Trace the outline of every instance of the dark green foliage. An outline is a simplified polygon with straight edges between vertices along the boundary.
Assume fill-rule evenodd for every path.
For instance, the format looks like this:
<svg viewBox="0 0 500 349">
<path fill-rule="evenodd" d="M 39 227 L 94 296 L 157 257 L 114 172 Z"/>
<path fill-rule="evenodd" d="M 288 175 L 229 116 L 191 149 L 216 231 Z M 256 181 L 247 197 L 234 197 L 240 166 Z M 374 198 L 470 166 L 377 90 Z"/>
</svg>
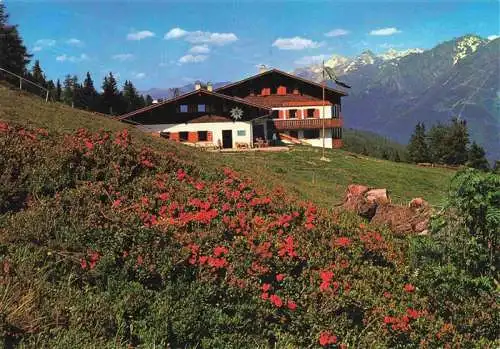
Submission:
<svg viewBox="0 0 500 349">
<path fill-rule="evenodd" d="M 469 136 L 467 128 L 466 121 L 453 118 L 451 124 L 448 128 L 448 132 L 444 140 L 444 146 L 448 149 L 447 154 L 444 160 L 446 164 L 457 165 L 463 165 L 467 161 L 468 153 L 467 149 L 469 142 Z"/>
<path fill-rule="evenodd" d="M 148 106 L 153 104 L 153 99 L 149 94 L 147 95 L 146 96 L 145 101 L 145 105 Z"/>
<path fill-rule="evenodd" d="M 428 138 L 429 142 L 430 160 L 431 162 L 436 163 L 444 164 L 448 153 L 445 140 L 448 132 L 448 127 L 441 123 L 436 124 L 429 131 Z"/>
<path fill-rule="evenodd" d="M 121 98 L 120 93 L 117 86 L 117 82 L 112 73 L 110 72 L 108 76 L 105 76 L 103 81 L 102 88 L 103 92 L 101 98 L 101 112 L 106 113 L 111 115 L 115 115 L 120 114 L 122 107 Z"/>
<path fill-rule="evenodd" d="M 485 156 L 485 150 L 474 141 L 471 145 L 469 149 L 468 156 L 467 166 L 478 169 L 483 170 L 488 170 L 489 168 L 489 164 Z"/>
<path fill-rule="evenodd" d="M 25 75 L 26 71 L 26 65 L 29 63 L 31 55 L 29 55 L 17 30 L 17 26 L 8 23 L 8 16 L 5 5 L 4 3 L 0 3 L 0 67 L 19 75 Z"/>
<path fill-rule="evenodd" d="M 68 74 L 65 78 L 63 84 L 63 88 L 61 96 L 61 101 L 66 104 L 71 106 L 74 107 L 74 96 L 75 84 L 78 84 L 77 83 L 72 76 Z"/>
<path fill-rule="evenodd" d="M 31 73 L 32 81 L 42 86 L 46 86 L 46 78 L 41 67 L 40 68 L 40 64 L 39 60 L 36 60 L 33 66 Z"/>
<path fill-rule="evenodd" d="M 122 96 L 123 94 L 123 98 L 125 105 L 125 112 L 130 112 L 136 110 L 145 106 L 145 102 L 143 98 L 138 93 L 135 87 L 131 81 L 126 80 L 124 86 Z"/>
<path fill-rule="evenodd" d="M 415 126 L 415 130 L 411 137 L 407 148 L 409 161 L 415 163 L 422 163 L 429 162 L 430 159 L 428 145 L 427 146 L 425 127 L 424 123 L 419 123 Z"/>
<path fill-rule="evenodd" d="M 406 153 L 404 146 L 390 140 L 375 133 L 351 129 L 343 129 L 343 149 L 351 152 L 373 157 L 395 161 L 396 157 L 395 153 L 398 154 L 397 158 L 401 161 L 400 155 Z"/>
<path fill-rule="evenodd" d="M 81 93 L 82 95 L 83 109 L 94 111 L 98 111 L 99 95 L 94 86 L 93 81 L 89 72 L 87 72 L 86 77 L 84 81 Z"/>
<path fill-rule="evenodd" d="M 57 79 L 56 87 L 54 93 L 54 98 L 56 102 L 60 102 L 61 101 L 62 93 L 62 87 L 59 79 Z"/>
</svg>

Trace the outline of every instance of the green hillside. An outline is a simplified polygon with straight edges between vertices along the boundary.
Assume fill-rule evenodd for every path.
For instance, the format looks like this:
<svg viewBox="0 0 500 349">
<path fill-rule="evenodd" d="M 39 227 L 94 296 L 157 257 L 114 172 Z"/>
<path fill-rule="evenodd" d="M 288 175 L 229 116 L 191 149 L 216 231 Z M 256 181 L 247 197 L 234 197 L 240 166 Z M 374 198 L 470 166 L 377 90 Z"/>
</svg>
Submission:
<svg viewBox="0 0 500 349">
<path fill-rule="evenodd" d="M 451 170 L 422 168 L 409 164 L 392 162 L 358 155 L 339 150 L 327 150 L 327 156 L 331 161 L 327 163 L 320 161 L 321 149 L 305 147 L 296 147 L 289 153 L 266 153 L 234 154 L 204 153 L 148 136 L 132 128 L 131 132 L 142 144 L 146 144 L 158 150 L 172 147 L 207 169 L 228 165 L 271 187 L 282 186 L 298 197 L 311 200 L 323 206 L 328 207 L 339 202 L 347 185 L 351 183 L 360 183 L 376 187 L 387 187 L 395 202 L 405 202 L 419 196 L 423 197 L 433 204 L 440 205 L 447 191 L 449 179 L 455 173 Z M 94 115 L 59 104 L 45 103 L 39 99 L 0 87 L 0 119 L 38 127 L 42 127 L 59 132 L 73 131 L 83 127 L 95 132 L 101 129 L 116 131 L 123 129 L 127 125 L 108 119 L 104 116 Z"/>
<path fill-rule="evenodd" d="M 498 176 L 467 170 L 455 179 L 455 207 L 441 215 L 429 236 L 398 235 L 368 223 L 356 215 L 323 209 L 314 203 L 328 205 L 339 200 L 343 185 L 353 181 L 398 188 L 401 198 L 414 196 L 406 192 L 439 171 L 421 170 L 405 165 L 354 157 L 340 151 L 327 152 L 331 162 L 319 164 L 319 152 L 301 147 L 283 154 L 229 155 L 204 153 L 143 134 L 111 120 L 58 105 L 51 105 L 0 87 L 0 347 L 20 349 L 153 348 L 317 349 L 380 348 L 498 348 L 498 306 L 495 282 L 496 246 L 491 242 L 498 225 Z M 315 173 L 324 170 L 308 188 L 308 173 Z M 437 194 L 438 183 L 424 188 Z M 327 181 L 337 188 L 327 192 Z M 467 223 L 458 217 L 472 217 Z"/>
</svg>

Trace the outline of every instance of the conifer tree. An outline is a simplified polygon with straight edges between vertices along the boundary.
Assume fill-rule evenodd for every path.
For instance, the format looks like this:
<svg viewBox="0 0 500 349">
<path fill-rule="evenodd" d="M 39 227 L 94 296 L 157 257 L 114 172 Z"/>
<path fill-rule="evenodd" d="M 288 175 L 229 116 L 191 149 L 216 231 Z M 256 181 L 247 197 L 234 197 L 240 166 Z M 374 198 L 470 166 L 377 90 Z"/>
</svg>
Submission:
<svg viewBox="0 0 500 349">
<path fill-rule="evenodd" d="M 124 85 L 123 93 L 123 97 L 125 104 L 125 112 L 128 112 L 136 110 L 143 107 L 145 105 L 142 98 L 139 95 L 135 87 L 132 82 L 127 80 Z"/>
<path fill-rule="evenodd" d="M 468 160 L 467 165 L 474 168 L 487 171 L 489 168 L 489 164 L 485 156 L 485 152 L 484 149 L 475 142 L 473 142 L 468 152 Z"/>
<path fill-rule="evenodd" d="M 74 81 L 72 77 L 68 74 L 65 78 L 63 84 L 62 96 L 61 97 L 63 102 L 74 107 Z"/>
<path fill-rule="evenodd" d="M 4 3 L 0 2 L 0 67 L 22 76 L 26 75 L 26 65 L 29 63 L 31 56 L 27 51 L 19 34 L 16 25 L 10 25 L 8 22 L 8 16 L 5 5 Z"/>
<path fill-rule="evenodd" d="M 453 165 L 461 165 L 465 164 L 468 158 L 468 152 L 467 148 L 469 143 L 469 136 L 465 120 L 460 120 L 454 117 L 445 138 L 445 146 L 447 150 L 447 154 L 445 159 L 445 163 Z"/>
<path fill-rule="evenodd" d="M 45 87 L 46 85 L 46 78 L 41 67 L 40 66 L 39 60 L 36 60 L 32 68 L 31 75 L 33 83 L 34 82 L 40 85 Z"/>
<path fill-rule="evenodd" d="M 61 100 L 62 93 L 62 89 L 61 84 L 59 79 L 57 79 L 55 91 L 54 96 L 55 101 L 60 102 Z"/>
<path fill-rule="evenodd" d="M 83 108 L 88 110 L 97 111 L 98 107 L 98 94 L 94 86 L 93 81 L 89 72 L 87 72 L 86 77 L 84 81 L 81 93 L 82 93 L 82 100 Z"/>
<path fill-rule="evenodd" d="M 149 94 L 147 95 L 146 96 L 145 101 L 145 105 L 148 106 L 153 104 L 153 99 Z"/>
<path fill-rule="evenodd" d="M 102 101 L 101 112 L 106 113 L 113 115 L 119 113 L 120 105 L 120 94 L 117 87 L 117 82 L 112 73 L 110 72 L 108 76 L 105 76 L 102 86 L 103 91 L 102 96 L 101 103 Z"/>
<path fill-rule="evenodd" d="M 420 122 L 415 126 L 415 130 L 411 137 L 407 149 L 408 149 L 409 161 L 416 163 L 430 162 L 429 149 L 426 141 L 425 124 Z"/>
<path fill-rule="evenodd" d="M 445 140 L 447 136 L 448 132 L 448 127 L 440 123 L 439 123 L 431 128 L 428 134 L 429 143 L 430 161 L 434 163 L 444 164 L 446 161 L 448 150 L 446 146 Z"/>
</svg>

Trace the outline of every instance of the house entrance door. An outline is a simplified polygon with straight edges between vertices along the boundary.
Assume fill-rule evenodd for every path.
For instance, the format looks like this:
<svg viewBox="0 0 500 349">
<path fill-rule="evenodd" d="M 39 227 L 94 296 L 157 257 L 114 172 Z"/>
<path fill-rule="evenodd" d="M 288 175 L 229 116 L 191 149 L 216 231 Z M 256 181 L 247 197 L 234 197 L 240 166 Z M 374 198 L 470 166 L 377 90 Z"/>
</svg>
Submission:
<svg viewBox="0 0 500 349">
<path fill-rule="evenodd" d="M 233 147 L 232 136 L 232 130 L 223 130 L 222 133 L 222 144 L 223 148 L 231 148 Z"/>
</svg>

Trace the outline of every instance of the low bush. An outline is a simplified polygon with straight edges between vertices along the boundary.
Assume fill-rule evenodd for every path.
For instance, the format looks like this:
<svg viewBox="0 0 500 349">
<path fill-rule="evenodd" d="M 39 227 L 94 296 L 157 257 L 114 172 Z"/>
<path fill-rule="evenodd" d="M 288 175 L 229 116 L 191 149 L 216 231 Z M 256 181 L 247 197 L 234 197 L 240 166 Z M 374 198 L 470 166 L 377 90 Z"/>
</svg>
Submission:
<svg viewBox="0 0 500 349">
<path fill-rule="evenodd" d="M 52 135 L 38 130 L 25 130 L 14 125 L 0 124 L 0 143 L 6 147 L 0 160 L 0 184 L 3 189 L 0 195 L 0 335 L 6 346 L 46 348 L 130 347 L 213 348 L 322 347 L 337 348 L 360 347 L 495 347 L 498 320 L 491 285 L 478 284 L 476 293 L 466 293 L 468 304 L 450 294 L 451 286 L 443 285 L 438 291 L 446 308 L 429 301 L 432 284 L 424 284 L 407 259 L 407 239 L 394 237 L 386 231 L 376 231 L 348 214 L 336 216 L 309 203 L 292 200 L 282 190 L 266 191 L 227 167 L 219 172 L 203 169 L 167 149 L 164 153 L 136 147 L 126 131 L 115 134 L 103 131 L 95 134 L 82 130 L 70 135 Z M 436 274 L 446 282 L 447 270 Z"/>
</svg>

